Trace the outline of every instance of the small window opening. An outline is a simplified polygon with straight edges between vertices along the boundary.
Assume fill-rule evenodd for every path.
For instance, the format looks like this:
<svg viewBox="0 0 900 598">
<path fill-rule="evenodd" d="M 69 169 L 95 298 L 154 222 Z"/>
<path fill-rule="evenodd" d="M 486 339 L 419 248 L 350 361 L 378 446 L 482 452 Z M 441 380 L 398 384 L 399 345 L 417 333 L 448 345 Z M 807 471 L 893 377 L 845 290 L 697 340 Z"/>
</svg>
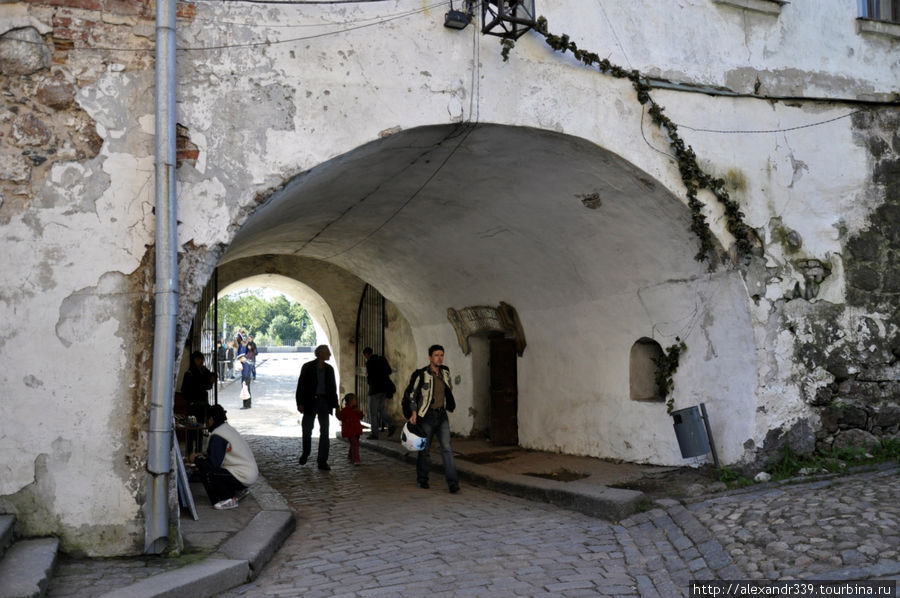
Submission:
<svg viewBox="0 0 900 598">
<path fill-rule="evenodd" d="M 663 402 L 656 380 L 657 365 L 656 360 L 663 356 L 664 352 L 660 344 L 653 340 L 645 337 L 640 339 L 633 344 L 630 354 L 630 400 Z"/>
</svg>

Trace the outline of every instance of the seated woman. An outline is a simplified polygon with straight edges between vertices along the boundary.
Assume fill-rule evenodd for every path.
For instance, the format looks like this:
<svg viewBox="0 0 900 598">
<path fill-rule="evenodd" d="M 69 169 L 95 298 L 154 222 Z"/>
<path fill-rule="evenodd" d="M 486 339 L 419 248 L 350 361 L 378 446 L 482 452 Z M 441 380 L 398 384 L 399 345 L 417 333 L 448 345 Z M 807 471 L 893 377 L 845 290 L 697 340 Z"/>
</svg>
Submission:
<svg viewBox="0 0 900 598">
<path fill-rule="evenodd" d="M 226 423 L 226 410 L 220 405 L 212 405 L 207 412 L 207 424 L 210 434 L 206 454 L 195 453 L 190 456 L 189 461 L 196 464 L 204 487 L 215 509 L 231 509 L 238 507 L 238 501 L 249 493 L 249 487 L 257 481 L 259 474 L 257 465 L 249 445 L 232 426 Z"/>
</svg>

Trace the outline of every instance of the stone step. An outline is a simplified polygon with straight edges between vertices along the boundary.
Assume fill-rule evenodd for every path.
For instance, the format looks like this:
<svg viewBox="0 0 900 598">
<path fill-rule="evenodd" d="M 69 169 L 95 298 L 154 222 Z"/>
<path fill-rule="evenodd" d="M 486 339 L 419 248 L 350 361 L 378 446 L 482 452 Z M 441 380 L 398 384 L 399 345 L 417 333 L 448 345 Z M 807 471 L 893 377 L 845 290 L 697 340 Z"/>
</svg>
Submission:
<svg viewBox="0 0 900 598">
<path fill-rule="evenodd" d="M 44 596 L 57 560 L 58 546 L 58 540 L 54 538 L 42 538 L 16 541 L 7 551 L 0 563 L 0 598 L 38 598 Z"/>
<path fill-rule="evenodd" d="M 13 540 L 13 535 L 15 523 L 15 516 L 11 515 L 0 515 L 0 558 L 2 558 L 6 550 L 11 544 Z"/>
</svg>

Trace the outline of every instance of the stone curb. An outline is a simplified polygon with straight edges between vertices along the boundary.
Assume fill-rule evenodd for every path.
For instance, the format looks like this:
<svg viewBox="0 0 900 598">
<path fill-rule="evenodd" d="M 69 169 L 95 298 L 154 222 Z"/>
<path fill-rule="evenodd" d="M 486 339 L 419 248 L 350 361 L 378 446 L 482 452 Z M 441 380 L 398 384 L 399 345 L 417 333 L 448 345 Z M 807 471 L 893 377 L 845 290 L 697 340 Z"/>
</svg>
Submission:
<svg viewBox="0 0 900 598">
<path fill-rule="evenodd" d="M 249 562 L 249 577 L 252 581 L 258 576 L 264 566 L 272 557 L 285 540 L 296 529 L 296 521 L 294 515 L 289 511 L 265 511 L 258 512 L 246 528 L 233 536 L 223 544 L 219 552 L 230 558 Z"/>
<path fill-rule="evenodd" d="M 100 598 L 172 598 L 190 596 L 199 598 L 214 596 L 246 582 L 250 572 L 250 564 L 245 560 L 207 559 L 205 561 L 146 578 L 138 582 L 102 595 Z"/>
<path fill-rule="evenodd" d="M 243 530 L 239 531 L 226 541 L 214 555 L 200 562 L 149 577 L 109 593 L 103 594 L 101 598 L 171 598 L 187 596 L 194 598 L 208 598 L 244 584 L 256 578 L 266 564 L 296 527 L 296 519 L 288 504 L 280 494 L 270 486 L 264 478 L 260 477 L 259 481 L 253 486 L 252 495 L 261 509 Z"/>
<path fill-rule="evenodd" d="M 456 465 L 460 479 L 491 490 L 539 502 L 543 502 L 592 516 L 614 521 L 618 521 L 636 512 L 639 506 L 646 498 L 643 492 L 597 485 L 581 480 L 570 482 L 559 482 L 531 476 L 498 472 L 487 466 L 469 463 L 457 458 Z M 412 464 L 416 462 L 416 455 L 407 451 L 398 443 L 386 444 L 360 439 L 361 446 Z M 443 472 L 442 465 L 432 462 L 432 471 Z"/>
</svg>

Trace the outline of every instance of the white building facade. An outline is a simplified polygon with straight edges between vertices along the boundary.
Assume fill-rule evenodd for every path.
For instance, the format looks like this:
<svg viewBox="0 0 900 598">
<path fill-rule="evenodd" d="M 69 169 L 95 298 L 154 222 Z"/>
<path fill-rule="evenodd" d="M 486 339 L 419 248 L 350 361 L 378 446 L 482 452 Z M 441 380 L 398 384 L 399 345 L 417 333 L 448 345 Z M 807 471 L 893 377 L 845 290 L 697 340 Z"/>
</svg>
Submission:
<svg viewBox="0 0 900 598">
<path fill-rule="evenodd" d="M 299 294 L 328 333 L 344 385 L 355 379 L 357 310 L 366 284 L 386 297 L 385 351 L 402 378 L 427 360 L 427 346 L 442 343 L 456 380 L 457 409 L 450 423 L 458 434 L 490 434 L 486 336 L 458 337 L 447 310 L 509 305 L 517 315 L 516 432 L 523 447 L 647 463 L 684 465 L 668 411 L 705 403 L 721 461 L 734 466 L 756 462 L 787 444 L 801 451 L 896 437 L 900 423 L 898 314 L 900 235 L 900 66 L 897 49 L 900 27 L 867 3 L 809 0 L 682 0 L 676 3 L 536 0 L 548 34 L 567 38 L 650 86 L 643 104 L 630 78 L 612 76 L 552 48 L 537 30 L 520 37 L 504 61 L 498 38 L 480 34 L 480 15 L 462 31 L 443 27 L 448 2 L 389 1 L 340 4 L 180 3 L 177 24 L 179 358 L 214 270 L 221 290 L 253 280 Z M 4 91 L 0 135 L 0 219 L 4 248 L 0 313 L 9 330 L 0 341 L 3 358 L 0 511 L 14 512 L 24 533 L 58 535 L 72 554 L 111 555 L 142 552 L 154 307 L 154 20 L 143 1 L 36 0 L 0 3 L 0 69 Z M 713 194 L 701 188 L 693 210 L 673 138 L 692 148 L 699 171 L 712 178 L 739 207 L 738 226 Z M 653 358 L 684 341 L 669 395 L 662 399 Z M 708 224 L 710 247 L 699 260 L 702 215 Z M 654 105 L 678 128 L 655 123 Z"/>
</svg>

